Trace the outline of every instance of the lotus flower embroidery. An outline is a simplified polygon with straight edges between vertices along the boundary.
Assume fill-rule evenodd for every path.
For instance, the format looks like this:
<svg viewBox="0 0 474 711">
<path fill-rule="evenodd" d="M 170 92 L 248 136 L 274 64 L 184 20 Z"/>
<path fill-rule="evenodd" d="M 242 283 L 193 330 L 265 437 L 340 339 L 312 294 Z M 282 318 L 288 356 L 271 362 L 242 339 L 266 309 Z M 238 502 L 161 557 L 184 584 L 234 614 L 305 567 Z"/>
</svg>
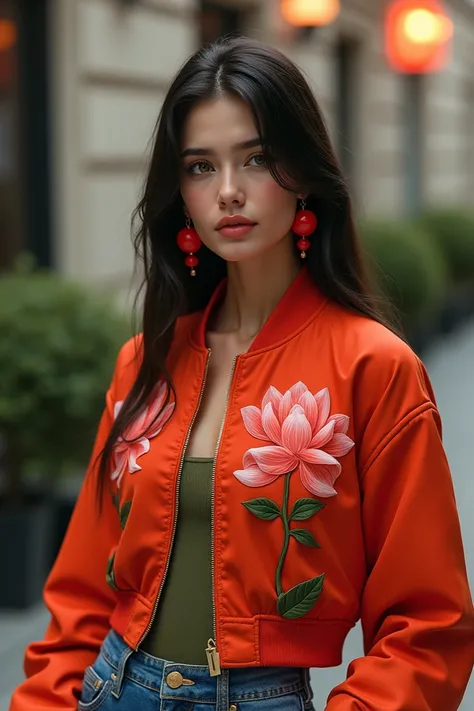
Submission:
<svg viewBox="0 0 474 711">
<path fill-rule="evenodd" d="M 160 433 L 174 411 L 175 402 L 165 405 L 167 394 L 167 385 L 165 381 L 161 381 L 154 392 L 151 401 L 125 431 L 124 435 L 119 437 L 114 448 L 114 454 L 115 468 L 111 475 L 111 479 L 116 482 L 119 489 L 123 475 L 128 470 L 132 474 L 142 469 L 136 460 L 150 450 L 150 440 Z M 114 416 L 116 418 L 123 404 L 123 400 L 115 403 Z"/>
<path fill-rule="evenodd" d="M 264 487 L 284 475 L 284 494 L 282 508 L 266 497 L 242 503 L 251 513 L 261 519 L 270 520 L 281 518 L 284 529 L 284 542 L 276 573 L 277 610 L 281 616 L 292 619 L 304 616 L 314 605 L 323 590 L 324 574 L 300 584 L 285 593 L 281 584 L 282 571 L 291 536 L 301 544 L 319 548 L 318 544 L 307 528 L 291 529 L 290 522 L 309 519 L 324 507 L 323 503 L 313 498 L 300 499 L 294 503 L 292 511 L 288 512 L 289 489 L 291 476 L 298 470 L 302 483 L 311 494 L 325 499 L 337 495 L 334 485 L 342 470 L 341 463 L 336 459 L 345 455 L 354 447 L 354 442 L 347 434 L 349 426 L 349 417 L 341 414 L 330 415 L 331 406 L 329 390 L 326 388 L 313 395 L 301 381 L 282 394 L 272 385 L 263 398 L 261 408 L 250 406 L 242 408 L 241 413 L 247 432 L 257 439 L 273 442 L 271 445 L 248 449 L 243 458 L 243 469 L 233 472 L 237 479 L 249 487 Z"/>
</svg>

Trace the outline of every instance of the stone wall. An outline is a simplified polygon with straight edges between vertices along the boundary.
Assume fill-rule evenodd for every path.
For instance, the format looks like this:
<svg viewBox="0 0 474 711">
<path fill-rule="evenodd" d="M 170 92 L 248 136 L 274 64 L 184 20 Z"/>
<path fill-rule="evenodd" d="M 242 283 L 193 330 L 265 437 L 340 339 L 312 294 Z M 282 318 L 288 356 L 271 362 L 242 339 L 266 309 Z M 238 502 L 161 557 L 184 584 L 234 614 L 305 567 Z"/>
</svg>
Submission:
<svg viewBox="0 0 474 711">
<path fill-rule="evenodd" d="M 54 136 L 53 147 L 54 203 L 57 239 L 56 254 L 61 272 L 107 287 L 128 288 L 132 264 L 130 217 L 141 189 L 149 143 L 167 84 L 181 63 L 200 44 L 195 15 L 197 0 L 142 0 L 138 4 L 111 0 L 52 0 L 51 13 Z M 472 203 L 474 181 L 474 9 L 462 0 L 453 0 L 450 9 L 456 28 L 453 58 L 448 68 L 438 75 L 421 78 L 416 84 L 390 70 L 384 58 L 383 33 L 385 1 L 345 0 L 339 20 L 301 40 L 278 16 L 278 0 L 222 0 L 222 4 L 240 8 L 246 33 L 275 44 L 297 61 L 306 73 L 322 107 L 334 142 L 350 179 L 359 214 L 402 216 L 421 203 Z"/>
<path fill-rule="evenodd" d="M 54 100 L 54 184 L 53 197 L 56 214 L 57 260 L 63 273 L 109 287 L 126 287 L 130 278 L 132 258 L 130 219 L 141 189 L 149 143 L 167 84 L 184 59 L 196 47 L 193 0 L 147 0 L 134 7 L 112 0 L 55 0 L 51 15 L 53 44 L 52 61 Z"/>
</svg>

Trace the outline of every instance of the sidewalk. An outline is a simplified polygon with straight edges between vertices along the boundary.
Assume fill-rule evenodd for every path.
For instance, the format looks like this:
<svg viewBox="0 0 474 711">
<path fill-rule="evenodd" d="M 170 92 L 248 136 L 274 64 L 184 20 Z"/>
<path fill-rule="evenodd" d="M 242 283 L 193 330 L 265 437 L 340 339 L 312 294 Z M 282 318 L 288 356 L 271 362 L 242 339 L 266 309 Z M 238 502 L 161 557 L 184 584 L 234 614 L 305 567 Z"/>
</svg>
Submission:
<svg viewBox="0 0 474 711">
<path fill-rule="evenodd" d="M 474 590 L 474 518 L 472 514 L 474 507 L 473 457 L 470 447 L 474 422 L 474 379 L 473 375 L 474 357 L 474 321 L 448 339 L 435 346 L 424 358 L 434 386 L 444 426 L 444 440 L 453 474 L 465 544 L 466 554 L 472 589 Z M 0 614 L 0 711 L 7 711 L 12 689 L 22 680 L 22 659 L 25 646 L 31 640 L 41 638 L 48 619 L 42 605 L 26 613 Z M 363 655 L 359 625 L 350 634 L 344 650 L 343 664 L 336 669 L 312 671 L 313 687 L 315 691 L 315 706 L 318 711 L 323 711 L 328 692 L 344 679 L 347 667 L 351 660 Z M 472 678 L 460 711 L 474 711 L 474 683 Z"/>
<path fill-rule="evenodd" d="M 24 612 L 0 613 L 0 711 L 7 711 L 12 691 L 24 678 L 22 667 L 23 657 L 25 647 L 31 640 L 39 639 L 43 636 L 48 617 L 42 605 Z"/>
</svg>

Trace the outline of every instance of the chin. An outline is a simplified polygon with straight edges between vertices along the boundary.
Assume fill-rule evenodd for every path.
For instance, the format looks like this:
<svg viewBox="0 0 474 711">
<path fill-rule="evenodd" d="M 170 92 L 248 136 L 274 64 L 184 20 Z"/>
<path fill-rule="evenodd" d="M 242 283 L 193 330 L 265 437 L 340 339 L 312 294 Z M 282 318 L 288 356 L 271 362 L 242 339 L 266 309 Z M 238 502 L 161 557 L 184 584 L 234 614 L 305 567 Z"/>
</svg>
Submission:
<svg viewBox="0 0 474 711">
<path fill-rule="evenodd" d="M 208 245 L 209 249 L 222 258 L 229 261 L 235 261 L 241 259 L 244 253 L 252 252 L 255 251 L 255 246 L 252 247 L 249 241 L 243 240 L 219 240 L 218 242 L 214 241 L 214 243 L 209 242 Z"/>
<path fill-rule="evenodd" d="M 245 261 L 260 257 L 267 252 L 271 252 L 278 243 L 272 242 L 265 243 L 263 240 L 255 239 L 255 235 L 253 238 L 245 238 L 240 240 L 228 241 L 224 243 L 220 242 L 214 251 L 225 260 L 230 262 Z"/>
<path fill-rule="evenodd" d="M 242 262 L 251 260 L 258 257 L 267 250 L 261 248 L 259 249 L 255 247 L 255 245 L 246 244 L 242 243 L 229 245 L 223 249 L 221 248 L 215 252 L 227 262 Z"/>
</svg>

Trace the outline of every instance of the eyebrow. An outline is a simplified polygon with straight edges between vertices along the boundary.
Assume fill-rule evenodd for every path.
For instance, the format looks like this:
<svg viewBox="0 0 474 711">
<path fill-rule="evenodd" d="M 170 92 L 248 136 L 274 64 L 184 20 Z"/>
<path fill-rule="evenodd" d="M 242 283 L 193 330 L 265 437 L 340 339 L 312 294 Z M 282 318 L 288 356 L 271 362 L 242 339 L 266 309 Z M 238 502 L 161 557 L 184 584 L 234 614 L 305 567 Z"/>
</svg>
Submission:
<svg viewBox="0 0 474 711">
<path fill-rule="evenodd" d="M 188 148 L 181 153 L 181 157 L 184 158 L 191 155 L 196 156 L 212 155 L 215 152 L 210 148 L 192 148 Z M 240 150 L 247 149 L 262 145 L 262 139 L 259 137 L 246 141 L 237 143 L 232 146 L 232 150 Z"/>
</svg>

